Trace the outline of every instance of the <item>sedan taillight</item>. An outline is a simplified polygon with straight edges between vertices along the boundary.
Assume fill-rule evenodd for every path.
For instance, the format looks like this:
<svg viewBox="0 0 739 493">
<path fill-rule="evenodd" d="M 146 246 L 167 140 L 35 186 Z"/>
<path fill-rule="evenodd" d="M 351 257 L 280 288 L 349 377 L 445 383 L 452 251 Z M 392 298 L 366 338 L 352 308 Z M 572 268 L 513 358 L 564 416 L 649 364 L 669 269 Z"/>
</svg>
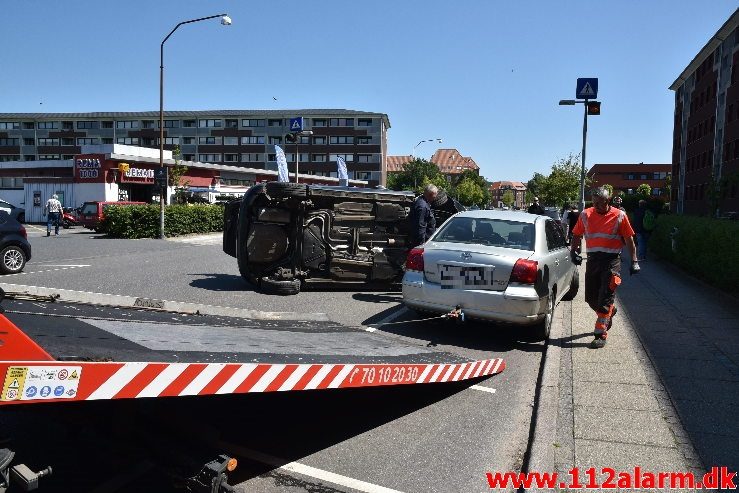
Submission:
<svg viewBox="0 0 739 493">
<path fill-rule="evenodd" d="M 423 248 L 412 248 L 408 254 L 405 267 L 406 267 L 406 270 L 419 271 L 424 271 Z"/>
<path fill-rule="evenodd" d="M 525 259 L 518 259 L 515 264 L 511 273 L 510 280 L 509 282 L 514 282 L 524 284 L 534 284 L 537 278 L 538 264 L 539 262 Z"/>
<path fill-rule="evenodd" d="M 22 224 L 20 227 L 20 233 L 26 240 L 27 238 L 27 233 L 26 229 Z"/>
</svg>

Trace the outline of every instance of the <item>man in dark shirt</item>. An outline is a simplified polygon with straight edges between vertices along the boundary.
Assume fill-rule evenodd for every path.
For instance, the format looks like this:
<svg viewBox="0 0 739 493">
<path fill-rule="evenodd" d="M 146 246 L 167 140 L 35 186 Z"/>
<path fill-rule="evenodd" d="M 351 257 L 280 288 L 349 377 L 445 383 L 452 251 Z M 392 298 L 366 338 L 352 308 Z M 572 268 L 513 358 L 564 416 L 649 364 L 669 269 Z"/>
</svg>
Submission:
<svg viewBox="0 0 739 493">
<path fill-rule="evenodd" d="M 545 215 L 545 209 L 540 205 L 538 197 L 534 197 L 534 201 L 532 205 L 528 208 L 528 213 L 541 215 Z"/>
<path fill-rule="evenodd" d="M 411 231 L 410 232 L 411 246 L 415 246 L 420 245 L 426 242 L 434 232 L 436 228 L 436 222 L 430 205 L 438 194 L 438 189 L 434 184 L 430 184 L 425 187 L 424 194 L 416 199 L 410 214 Z"/>
</svg>

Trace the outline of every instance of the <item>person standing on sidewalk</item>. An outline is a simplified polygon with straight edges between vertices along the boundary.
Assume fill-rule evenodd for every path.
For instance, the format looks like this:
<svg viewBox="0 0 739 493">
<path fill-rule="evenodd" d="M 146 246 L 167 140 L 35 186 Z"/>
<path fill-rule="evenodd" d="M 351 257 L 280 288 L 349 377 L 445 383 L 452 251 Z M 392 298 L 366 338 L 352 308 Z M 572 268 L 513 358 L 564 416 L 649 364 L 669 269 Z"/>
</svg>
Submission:
<svg viewBox="0 0 739 493">
<path fill-rule="evenodd" d="M 53 194 L 50 199 L 47 200 L 45 207 L 45 212 L 48 216 L 47 223 L 47 237 L 50 237 L 51 232 L 52 221 L 55 227 L 55 236 L 59 236 L 59 228 L 60 220 L 63 208 L 56 194 Z"/>
<path fill-rule="evenodd" d="M 636 239 L 638 250 L 638 258 L 642 260 L 646 260 L 647 245 L 651 231 L 645 227 L 645 218 L 648 212 L 646 200 L 639 200 L 639 207 L 634 213 L 634 223 L 633 227 L 636 233 Z M 650 210 L 648 215 L 651 215 L 651 221 L 653 224 L 653 214 Z"/>
<path fill-rule="evenodd" d="M 416 246 L 424 244 L 433 234 L 436 228 L 436 221 L 430 204 L 434 201 L 438 194 L 438 188 L 432 184 L 428 184 L 425 188 L 424 193 L 416 199 L 409 215 L 410 219 L 411 229 L 410 234 L 412 246 Z"/>
<path fill-rule="evenodd" d="M 617 310 L 614 304 L 616 287 L 621 284 L 621 263 L 620 254 L 624 243 L 629 247 L 632 263 L 630 269 L 631 275 L 638 273 L 640 269 L 633 239 L 634 232 L 625 212 L 609 205 L 610 192 L 602 187 L 592 191 L 593 207 L 583 210 L 573 230 L 573 239 L 571 247 L 573 262 L 578 266 L 582 259 L 579 254 L 582 237 L 586 238 L 587 260 L 585 278 L 585 300 L 596 313 L 596 320 L 591 347 L 600 348 L 605 346 L 608 333 Z"/>
</svg>

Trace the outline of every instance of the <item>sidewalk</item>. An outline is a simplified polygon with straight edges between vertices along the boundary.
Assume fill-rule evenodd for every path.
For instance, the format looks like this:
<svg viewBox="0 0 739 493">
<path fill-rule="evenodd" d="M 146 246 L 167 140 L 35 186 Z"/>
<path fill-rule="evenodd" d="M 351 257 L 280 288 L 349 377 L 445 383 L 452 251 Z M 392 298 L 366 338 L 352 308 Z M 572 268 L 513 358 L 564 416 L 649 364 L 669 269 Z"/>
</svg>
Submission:
<svg viewBox="0 0 739 493">
<path fill-rule="evenodd" d="M 734 415 L 739 409 L 739 308 L 723 294 L 659 261 L 643 262 L 639 276 L 628 276 L 628 265 L 624 263 L 624 281 L 618 290 L 616 304 L 619 310 L 609 334 L 607 347 L 597 350 L 589 349 L 596 314 L 585 303 L 583 295 L 585 263 L 580 269 L 581 283 L 580 292 L 573 302 L 558 305 L 562 322 L 554 327 L 547 356 L 555 374 L 558 359 L 559 380 L 553 386 L 559 398 L 556 413 L 556 429 L 553 450 L 554 469 L 565 476 L 572 467 L 578 466 L 583 477 L 585 468 L 611 467 L 616 471 L 632 471 L 636 465 L 644 471 L 690 471 L 700 475 L 713 466 L 726 466 L 736 472 L 739 468 L 739 422 Z M 598 474 L 598 480 L 604 480 L 606 475 Z"/>
</svg>

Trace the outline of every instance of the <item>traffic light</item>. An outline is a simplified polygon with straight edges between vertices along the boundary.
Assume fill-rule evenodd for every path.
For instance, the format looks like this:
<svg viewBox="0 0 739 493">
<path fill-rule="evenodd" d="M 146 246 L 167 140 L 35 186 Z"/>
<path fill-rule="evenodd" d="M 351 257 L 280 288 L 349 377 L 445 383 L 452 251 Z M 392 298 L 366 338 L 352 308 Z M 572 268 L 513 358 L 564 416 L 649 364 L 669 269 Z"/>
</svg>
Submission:
<svg viewBox="0 0 739 493">
<path fill-rule="evenodd" d="M 288 143 L 296 143 L 298 139 L 297 134 L 295 133 L 289 133 L 285 135 L 285 142 Z"/>
<path fill-rule="evenodd" d="M 597 101 L 589 101 L 587 104 L 587 114 L 590 115 L 600 115 L 601 113 L 601 102 Z"/>
</svg>

